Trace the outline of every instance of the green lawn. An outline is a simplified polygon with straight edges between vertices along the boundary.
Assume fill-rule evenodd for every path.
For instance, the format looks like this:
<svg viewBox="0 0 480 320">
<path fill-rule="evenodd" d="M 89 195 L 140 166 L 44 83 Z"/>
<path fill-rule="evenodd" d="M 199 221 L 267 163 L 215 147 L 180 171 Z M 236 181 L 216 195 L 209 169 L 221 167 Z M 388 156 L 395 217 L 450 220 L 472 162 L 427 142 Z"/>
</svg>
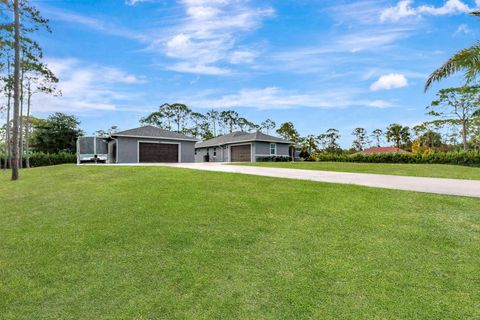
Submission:
<svg viewBox="0 0 480 320">
<path fill-rule="evenodd" d="M 374 319 L 480 319 L 480 200 L 364 187 L 160 167 L 80 167 L 65 165 L 21 171 L 21 181 L 9 182 L 7 173 L 0 173 L 0 319 Z"/>
<path fill-rule="evenodd" d="M 472 167 L 453 165 L 431 164 L 393 164 L 371 163 L 330 162 L 259 162 L 257 163 L 242 163 L 242 165 L 256 166 L 275 167 L 295 169 L 321 170 L 326 171 L 384 174 L 410 176 L 463 179 L 480 180 L 480 167 Z"/>
</svg>

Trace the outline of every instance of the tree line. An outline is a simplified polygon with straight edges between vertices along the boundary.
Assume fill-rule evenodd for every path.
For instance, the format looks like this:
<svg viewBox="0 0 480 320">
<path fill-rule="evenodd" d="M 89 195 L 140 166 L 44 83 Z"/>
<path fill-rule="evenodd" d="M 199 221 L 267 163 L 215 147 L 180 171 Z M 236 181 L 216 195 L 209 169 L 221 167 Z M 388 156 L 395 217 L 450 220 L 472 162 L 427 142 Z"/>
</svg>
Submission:
<svg viewBox="0 0 480 320">
<path fill-rule="evenodd" d="M 54 95 L 60 94 L 56 86 L 59 80 L 43 61 L 43 51 L 41 46 L 34 38 L 35 33 L 41 30 L 51 32 L 48 19 L 43 18 L 38 10 L 26 0 L 3 0 L 0 4 L 0 89 L 4 96 L 5 103 L 1 105 L 0 110 L 6 114 L 5 139 L 4 151 L 7 165 L 12 169 L 12 181 L 19 178 L 19 170 L 22 166 L 22 156 L 26 156 L 26 166 L 29 168 L 31 120 L 31 105 L 35 95 L 40 93 Z"/>
<path fill-rule="evenodd" d="M 28 133 L 24 130 L 22 138 L 26 144 L 30 145 L 29 155 L 32 151 L 49 154 L 62 153 L 76 153 L 76 142 L 79 136 L 84 135 L 84 131 L 80 130 L 80 122 L 75 116 L 57 112 L 50 115 L 45 119 L 31 116 L 29 120 L 30 124 Z M 7 126 L 5 123 L 0 129 L 0 147 L 4 150 L 8 147 L 5 139 L 7 131 Z M 0 156 L 5 164 L 9 167 L 8 153 L 4 152 L 0 152 Z M 25 151 L 25 159 L 22 159 L 25 164 L 28 157 Z M 26 116 L 23 116 L 23 121 L 26 121 Z"/>
<path fill-rule="evenodd" d="M 241 116 L 237 111 L 231 110 L 218 110 L 212 109 L 205 113 L 195 112 L 185 104 L 179 103 L 164 103 L 154 112 L 140 119 L 140 124 L 145 125 L 153 125 L 162 129 L 171 130 L 205 140 L 221 135 L 238 131 L 254 132 L 258 130 L 263 131 L 268 134 L 276 127 L 276 123 L 272 119 L 267 119 L 259 124 L 257 124 Z"/>
</svg>

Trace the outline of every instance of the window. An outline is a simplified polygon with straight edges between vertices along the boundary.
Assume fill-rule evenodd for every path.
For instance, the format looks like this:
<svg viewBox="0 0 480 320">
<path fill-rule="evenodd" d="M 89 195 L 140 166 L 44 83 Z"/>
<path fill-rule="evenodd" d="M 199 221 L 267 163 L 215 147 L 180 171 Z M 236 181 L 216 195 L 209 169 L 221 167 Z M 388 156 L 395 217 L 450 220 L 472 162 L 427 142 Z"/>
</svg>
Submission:
<svg viewBox="0 0 480 320">
<path fill-rule="evenodd" d="M 276 145 L 275 143 L 271 143 L 270 146 L 270 155 L 276 155 Z"/>
<path fill-rule="evenodd" d="M 213 156 L 216 156 L 217 152 L 216 151 L 217 148 L 214 148 Z"/>
<path fill-rule="evenodd" d="M 206 154 L 209 155 L 209 148 L 206 149 Z"/>
<path fill-rule="evenodd" d="M 197 149 L 195 149 L 194 154 L 197 155 Z"/>
</svg>

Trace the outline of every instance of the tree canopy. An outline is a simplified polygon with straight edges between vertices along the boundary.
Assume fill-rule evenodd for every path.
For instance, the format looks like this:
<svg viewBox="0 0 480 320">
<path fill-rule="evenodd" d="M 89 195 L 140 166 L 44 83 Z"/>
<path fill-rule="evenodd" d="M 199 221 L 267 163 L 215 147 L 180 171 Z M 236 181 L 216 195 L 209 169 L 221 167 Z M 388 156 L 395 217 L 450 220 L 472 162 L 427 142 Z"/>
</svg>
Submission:
<svg viewBox="0 0 480 320">
<path fill-rule="evenodd" d="M 79 127 L 80 123 L 76 117 L 72 115 L 68 115 L 61 113 L 55 113 L 51 115 L 44 121 L 36 125 L 34 134 L 32 138 L 33 140 L 33 145 L 36 150 L 48 153 L 67 152 L 75 152 L 76 148 L 76 142 L 78 137 L 83 134 L 82 130 Z"/>
</svg>

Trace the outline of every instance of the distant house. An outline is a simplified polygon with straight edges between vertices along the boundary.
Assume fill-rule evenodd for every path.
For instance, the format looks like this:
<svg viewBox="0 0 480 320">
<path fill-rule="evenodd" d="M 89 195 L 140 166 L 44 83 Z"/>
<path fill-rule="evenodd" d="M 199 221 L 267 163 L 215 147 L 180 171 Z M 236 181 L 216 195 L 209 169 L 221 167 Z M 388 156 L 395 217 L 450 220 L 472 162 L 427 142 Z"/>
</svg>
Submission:
<svg viewBox="0 0 480 320">
<path fill-rule="evenodd" d="M 396 147 L 374 147 L 361 151 L 357 152 L 351 155 L 357 155 L 362 154 L 360 155 L 380 154 L 389 154 L 393 153 L 404 154 L 410 154 L 410 152 L 404 150 Z"/>
<path fill-rule="evenodd" d="M 194 156 L 195 144 L 198 140 L 194 138 L 175 132 L 162 129 L 152 126 L 145 126 L 114 133 L 107 137 L 94 139 L 90 137 L 80 137 L 77 146 L 77 151 L 79 162 L 84 161 L 90 161 L 95 159 L 104 160 L 108 163 L 153 163 L 176 162 L 194 162 Z"/>
<path fill-rule="evenodd" d="M 291 156 L 292 152 L 290 146 L 292 142 L 284 139 L 268 135 L 261 132 L 250 133 L 240 131 L 216 137 L 205 141 L 199 142 L 195 145 L 195 162 L 256 162 L 258 158 L 265 157 L 279 156 L 286 157 Z"/>
</svg>

